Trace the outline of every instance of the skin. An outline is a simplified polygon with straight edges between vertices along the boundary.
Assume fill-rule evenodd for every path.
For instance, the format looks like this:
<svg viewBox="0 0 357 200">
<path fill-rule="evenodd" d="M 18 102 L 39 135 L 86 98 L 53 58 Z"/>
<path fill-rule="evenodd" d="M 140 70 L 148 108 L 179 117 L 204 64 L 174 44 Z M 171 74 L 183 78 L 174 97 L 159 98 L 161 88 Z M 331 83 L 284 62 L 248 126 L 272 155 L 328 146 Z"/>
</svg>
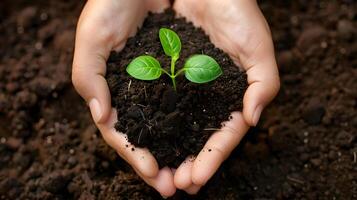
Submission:
<svg viewBox="0 0 357 200">
<path fill-rule="evenodd" d="M 274 49 L 269 28 L 255 0 L 207 0 L 203 1 L 191 0 L 176 0 L 174 6 L 176 13 L 200 27 L 209 35 L 212 42 L 231 56 L 237 65 L 247 71 L 249 87 L 244 96 L 243 112 L 232 112 L 232 119 L 228 122 L 224 122 L 225 126 L 210 137 L 205 146 L 194 161 L 183 162 L 177 169 L 170 169 L 166 167 L 159 169 L 156 160 L 147 149 L 138 148 L 134 151 L 124 146 L 127 144 L 124 134 L 115 132 L 114 124 L 117 120 L 116 112 L 111 106 L 109 89 L 105 79 L 106 62 L 111 50 L 119 51 L 123 48 L 128 37 L 133 36 L 149 11 L 154 12 L 159 12 L 170 6 L 169 1 L 165 0 L 103 0 L 99 1 L 89 0 L 82 12 L 77 27 L 75 49 L 72 73 L 72 80 L 76 89 L 88 104 L 94 121 L 108 144 L 117 151 L 120 156 L 128 162 L 142 179 L 165 197 L 171 196 L 176 192 L 176 188 L 182 189 L 191 194 L 196 194 L 203 185 L 208 181 L 231 152 L 239 143 L 249 128 L 256 125 L 263 109 L 276 95 L 280 86 L 279 76 L 274 54 Z"/>
<path fill-rule="evenodd" d="M 104 139 L 110 146 L 116 150 L 119 155 L 131 165 L 136 172 L 146 183 L 154 188 L 163 196 L 172 196 L 176 190 L 174 184 L 172 170 L 166 167 L 159 170 L 157 162 L 150 152 L 146 149 L 135 148 L 135 151 L 130 151 L 132 146 L 127 142 L 123 133 L 116 132 L 114 128 L 114 124 L 117 120 L 117 116 L 116 112 L 111 106 L 111 100 L 108 86 L 104 76 L 106 72 L 106 62 L 112 50 L 120 51 L 125 45 L 127 38 L 134 35 L 143 22 L 148 12 L 159 12 L 170 6 L 169 2 L 165 0 L 97 0 L 89 0 L 86 4 L 82 12 L 77 25 L 75 48 L 72 72 L 72 81 L 77 91 L 85 100 L 88 104 L 94 121 L 96 125 L 99 129 Z M 124 146 L 129 145 L 129 147 Z"/>
<path fill-rule="evenodd" d="M 243 103 L 243 112 L 236 112 L 232 113 L 233 119 L 228 122 L 224 122 L 225 126 L 211 136 L 204 147 L 205 151 L 201 151 L 197 157 L 193 162 L 185 162 L 180 165 L 176 171 L 174 178 L 174 183 L 177 188 L 182 189 L 191 194 L 197 193 L 201 187 L 210 179 L 225 159 L 229 156 L 231 152 L 239 143 L 249 128 L 256 125 L 263 109 L 276 95 L 280 87 L 279 75 L 274 53 L 274 48 L 269 27 L 255 0 L 223 0 L 225 1 L 211 0 L 200 1 L 192 0 L 177 0 L 174 5 L 176 13 L 190 21 L 195 25 L 201 27 L 209 36 L 213 44 L 229 54 L 236 64 L 247 72 L 249 86 L 244 96 Z"/>
</svg>

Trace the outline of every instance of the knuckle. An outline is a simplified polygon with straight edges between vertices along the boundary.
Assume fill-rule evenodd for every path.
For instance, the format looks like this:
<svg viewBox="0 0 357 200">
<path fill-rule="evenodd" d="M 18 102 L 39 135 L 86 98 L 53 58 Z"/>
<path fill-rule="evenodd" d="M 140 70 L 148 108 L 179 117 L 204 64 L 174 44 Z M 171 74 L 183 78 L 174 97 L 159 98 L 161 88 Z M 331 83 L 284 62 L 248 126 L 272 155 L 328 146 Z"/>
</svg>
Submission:
<svg viewBox="0 0 357 200">
<path fill-rule="evenodd" d="M 82 72 L 78 66 L 73 66 L 73 68 L 71 76 L 72 83 L 75 89 L 80 93 L 80 91 L 81 91 L 83 87 L 83 83 L 85 82 L 84 77 L 85 76 L 83 72 Z"/>
<path fill-rule="evenodd" d="M 94 23 L 93 22 L 88 20 L 84 20 L 83 22 L 79 24 L 77 30 L 77 34 L 79 37 L 80 38 L 90 41 L 96 41 L 99 43 L 105 43 L 111 40 L 113 35 L 112 30 L 111 28 L 98 28 L 98 24 Z M 101 22 L 101 27 L 111 27 L 106 25 L 105 26 L 105 22 Z"/>
</svg>

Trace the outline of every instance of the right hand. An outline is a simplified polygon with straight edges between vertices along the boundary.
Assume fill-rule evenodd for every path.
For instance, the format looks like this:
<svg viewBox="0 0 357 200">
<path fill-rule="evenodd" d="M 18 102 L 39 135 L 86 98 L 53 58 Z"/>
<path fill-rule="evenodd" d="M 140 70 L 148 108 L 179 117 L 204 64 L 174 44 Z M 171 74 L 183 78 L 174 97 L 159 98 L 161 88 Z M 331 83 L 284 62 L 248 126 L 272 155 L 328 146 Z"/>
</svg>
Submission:
<svg viewBox="0 0 357 200">
<path fill-rule="evenodd" d="M 102 134 L 104 139 L 111 147 L 115 149 L 120 156 L 128 162 L 142 179 L 148 184 L 156 189 L 161 195 L 166 197 L 171 196 L 175 193 L 176 189 L 173 183 L 173 173 L 167 166 L 160 170 L 155 159 L 147 149 L 135 148 L 135 151 L 131 151 L 132 145 L 128 144 L 124 134 L 117 132 L 114 128 L 114 124 L 117 120 L 116 110 L 111 107 L 111 99 L 109 89 L 105 78 L 106 68 L 106 62 L 112 50 L 120 51 L 125 45 L 127 38 L 133 36 L 144 21 L 145 17 L 149 11 L 155 12 L 159 12 L 170 6 L 169 0 L 103 0 L 97 1 L 93 0 L 89 0 L 86 4 L 82 12 L 77 25 L 75 49 L 72 72 L 72 80 L 75 88 L 88 104 L 94 121 Z M 127 144 L 131 146 L 126 147 Z"/>
<path fill-rule="evenodd" d="M 184 17 L 189 21 L 201 28 L 209 35 L 211 42 L 228 54 L 236 64 L 246 71 L 247 77 L 248 87 L 244 95 L 243 102 L 243 112 L 232 112 L 232 120 L 225 122 L 225 127 L 218 131 L 213 133 L 205 145 L 203 149 L 212 149 L 212 151 L 201 151 L 193 162 L 183 162 L 176 171 L 174 178 L 174 182 L 177 188 L 182 189 L 191 194 L 197 193 L 200 188 L 210 179 L 222 163 L 239 143 L 248 130 L 250 126 L 256 126 L 260 117 L 262 110 L 276 95 L 280 87 L 278 68 L 275 60 L 273 43 L 269 27 L 256 1 L 252 0 L 207 0 L 203 1 L 193 0 L 175 0 L 174 8 L 178 15 Z"/>
</svg>

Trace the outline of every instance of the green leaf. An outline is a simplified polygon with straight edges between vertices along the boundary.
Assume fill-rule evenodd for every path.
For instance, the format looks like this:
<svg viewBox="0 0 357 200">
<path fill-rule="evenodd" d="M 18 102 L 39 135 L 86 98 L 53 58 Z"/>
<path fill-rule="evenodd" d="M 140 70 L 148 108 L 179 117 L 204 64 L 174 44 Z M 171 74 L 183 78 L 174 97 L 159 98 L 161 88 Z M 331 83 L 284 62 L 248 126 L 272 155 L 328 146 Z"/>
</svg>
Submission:
<svg viewBox="0 0 357 200">
<path fill-rule="evenodd" d="M 174 57 L 174 58 L 178 59 L 181 49 L 181 42 L 179 36 L 173 31 L 169 29 L 165 28 L 161 28 L 159 32 L 159 35 L 160 41 L 164 50 L 165 54 L 168 56 Z"/>
<path fill-rule="evenodd" d="M 144 80 L 153 80 L 157 79 L 161 76 L 162 72 L 162 69 L 159 62 L 154 58 L 150 56 L 140 56 L 131 61 L 131 62 L 127 67 L 126 71 L 132 76 L 137 79 Z"/>
<path fill-rule="evenodd" d="M 206 55 L 194 55 L 187 60 L 184 67 L 185 75 L 186 78 L 192 82 L 197 83 L 205 83 L 213 80 L 219 77 L 222 73 L 222 71 L 218 63 L 212 58 Z"/>
</svg>

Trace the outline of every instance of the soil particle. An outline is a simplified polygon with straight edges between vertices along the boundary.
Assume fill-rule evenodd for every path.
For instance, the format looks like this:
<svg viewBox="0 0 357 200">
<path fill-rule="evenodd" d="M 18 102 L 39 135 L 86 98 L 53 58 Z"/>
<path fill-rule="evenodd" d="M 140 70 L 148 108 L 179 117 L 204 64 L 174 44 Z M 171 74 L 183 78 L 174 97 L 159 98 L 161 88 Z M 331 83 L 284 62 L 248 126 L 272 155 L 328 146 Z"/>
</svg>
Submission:
<svg viewBox="0 0 357 200">
<path fill-rule="evenodd" d="M 286 71 L 284 72 L 291 70 L 292 65 L 294 61 L 294 55 L 291 51 L 287 50 L 280 53 L 277 58 L 277 61 L 279 68 L 280 71 Z"/>
<path fill-rule="evenodd" d="M 59 50 L 62 51 L 68 51 L 72 49 L 73 47 L 75 35 L 75 31 L 73 30 L 68 30 L 64 31 L 59 34 L 57 32 L 54 42 L 54 47 Z"/>
<path fill-rule="evenodd" d="M 17 91 L 20 87 L 20 85 L 18 83 L 14 82 L 9 82 L 11 83 L 7 83 L 5 86 L 5 88 L 9 93 L 13 93 Z"/>
<path fill-rule="evenodd" d="M 279 198 L 289 198 L 293 195 L 294 191 L 294 190 L 290 184 L 286 182 L 282 185 L 282 196 Z"/>
<path fill-rule="evenodd" d="M 341 38 L 344 39 L 348 40 L 352 38 L 356 33 L 356 31 L 355 24 L 353 22 L 343 19 L 345 20 L 342 20 L 338 21 L 337 28 L 338 33 Z"/>
<path fill-rule="evenodd" d="M 35 21 L 34 19 L 36 16 L 38 12 L 38 9 L 35 7 L 28 7 L 19 12 L 19 13 L 17 17 L 17 25 L 21 27 L 26 28 L 30 27 L 34 22 Z"/>
<path fill-rule="evenodd" d="M 21 192 L 23 192 L 23 186 L 17 179 L 13 178 L 4 178 L 0 183 L 0 194 L 1 194 L 4 196 L 0 196 L 0 198 L 3 198 L 16 199 Z"/>
<path fill-rule="evenodd" d="M 38 38 L 42 41 L 46 41 L 50 38 L 51 38 L 56 34 L 58 30 L 61 25 L 61 20 L 59 19 L 53 19 L 55 20 L 51 20 L 48 24 L 44 26 L 40 29 L 38 31 Z"/>
<path fill-rule="evenodd" d="M 74 156 L 70 156 L 67 161 L 68 164 L 70 168 L 71 168 L 77 165 L 78 161 L 76 157 Z"/>
<path fill-rule="evenodd" d="M 7 147 L 13 150 L 17 150 L 23 143 L 22 139 L 17 138 L 13 137 L 8 138 L 6 139 L 6 143 Z"/>
<path fill-rule="evenodd" d="M 55 171 L 45 176 L 42 181 L 42 187 L 47 191 L 51 193 L 57 193 L 64 192 L 66 189 L 67 185 L 70 181 L 71 179 L 71 175 L 65 172 L 61 171 Z"/>
<path fill-rule="evenodd" d="M 320 124 L 325 113 L 326 112 L 324 106 L 320 103 L 318 99 L 312 99 L 302 115 L 304 121 L 310 125 L 315 125 Z"/>
<path fill-rule="evenodd" d="M 315 159 L 311 159 L 310 161 L 313 165 L 315 167 L 319 167 L 321 164 L 322 160 L 318 158 L 313 158 Z"/>
<path fill-rule="evenodd" d="M 305 29 L 303 31 L 300 35 L 299 39 L 297 41 L 297 47 L 299 47 L 302 51 L 306 51 L 310 46 L 310 45 L 312 42 L 316 42 L 316 40 L 319 40 L 326 35 L 326 31 L 323 27 L 319 26 L 313 26 Z"/>
<path fill-rule="evenodd" d="M 38 95 L 42 97 L 45 97 L 49 95 L 56 87 L 56 83 L 52 80 L 46 77 L 38 77 L 40 78 L 34 79 L 29 83 L 29 85 L 30 89 Z"/>
<path fill-rule="evenodd" d="M 18 92 L 15 97 L 14 100 L 14 108 L 16 109 L 33 107 L 36 104 L 37 100 L 37 96 L 33 93 L 27 90 L 23 90 L 19 92 Z"/>
<path fill-rule="evenodd" d="M 345 147 L 346 148 L 351 147 L 354 143 L 356 136 L 355 134 L 345 131 L 341 131 L 341 132 L 337 134 L 336 138 L 337 140 L 337 144 L 341 146 L 341 147 Z"/>
<path fill-rule="evenodd" d="M 303 162 L 305 162 L 309 160 L 310 156 L 308 153 L 302 153 L 300 156 L 300 160 Z"/>
</svg>

